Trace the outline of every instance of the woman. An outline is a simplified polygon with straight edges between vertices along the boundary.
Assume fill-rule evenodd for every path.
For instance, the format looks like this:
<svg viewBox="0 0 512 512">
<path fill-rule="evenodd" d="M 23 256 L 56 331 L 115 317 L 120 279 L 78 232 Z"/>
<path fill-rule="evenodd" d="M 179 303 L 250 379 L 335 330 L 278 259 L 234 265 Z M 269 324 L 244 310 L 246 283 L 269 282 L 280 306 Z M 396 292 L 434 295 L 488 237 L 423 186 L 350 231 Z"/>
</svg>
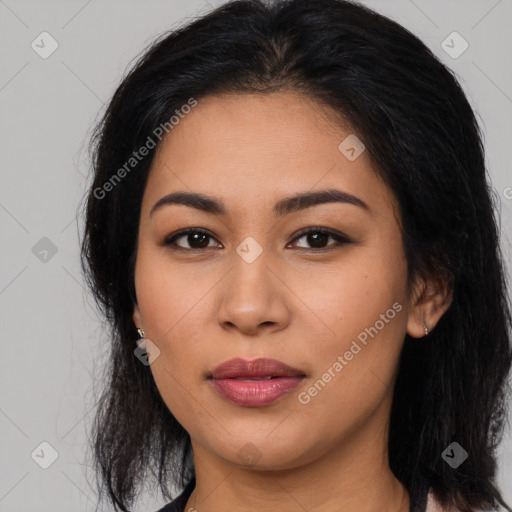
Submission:
<svg viewBox="0 0 512 512">
<path fill-rule="evenodd" d="M 88 282 L 111 327 L 111 365 L 95 422 L 93 446 L 99 478 L 116 509 L 128 511 L 151 470 L 167 500 L 170 484 L 186 489 L 161 511 L 276 510 L 359 511 L 509 510 L 495 484 L 495 451 L 506 415 L 506 380 L 511 367 L 510 316 L 490 185 L 487 180 L 480 132 L 473 112 L 456 79 L 415 36 L 394 22 L 359 5 L 339 0 L 232 1 L 154 43 L 118 87 L 94 138 L 94 178 L 88 194 L 82 259 Z"/>
</svg>

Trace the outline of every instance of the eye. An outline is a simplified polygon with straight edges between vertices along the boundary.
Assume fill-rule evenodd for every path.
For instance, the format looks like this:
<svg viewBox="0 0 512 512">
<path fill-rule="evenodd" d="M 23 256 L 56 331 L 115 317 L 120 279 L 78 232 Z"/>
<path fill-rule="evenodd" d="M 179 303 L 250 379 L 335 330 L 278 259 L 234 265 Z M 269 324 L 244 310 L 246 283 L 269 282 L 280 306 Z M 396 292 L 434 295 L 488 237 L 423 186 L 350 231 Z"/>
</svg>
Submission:
<svg viewBox="0 0 512 512">
<path fill-rule="evenodd" d="M 220 244 L 216 246 L 209 243 L 216 239 L 206 230 L 199 228 L 190 228 L 181 231 L 165 239 L 163 245 L 170 246 L 175 249 L 192 250 L 200 250 L 215 247 L 222 247 Z M 329 229 L 319 227 L 303 229 L 293 241 L 294 242 L 303 238 L 310 247 L 298 247 L 300 248 L 321 251 L 325 249 L 330 250 L 329 246 L 339 246 L 353 242 L 347 236 Z M 330 239 L 334 240 L 336 243 L 327 243 Z"/>
<path fill-rule="evenodd" d="M 164 241 L 164 245 L 171 246 L 180 249 L 199 250 L 214 247 L 209 245 L 210 240 L 214 237 L 208 232 L 200 228 L 189 228 L 169 237 Z M 182 238 L 188 246 L 182 246 L 176 242 Z"/>
<path fill-rule="evenodd" d="M 324 228 L 316 227 L 314 228 L 309 228 L 300 232 L 298 236 L 293 240 L 296 241 L 305 238 L 307 243 L 312 247 L 299 247 L 301 248 L 317 250 L 329 249 L 331 245 L 338 246 L 347 244 L 353 241 L 343 234 Z M 334 244 L 326 244 L 330 239 L 336 240 Z"/>
</svg>

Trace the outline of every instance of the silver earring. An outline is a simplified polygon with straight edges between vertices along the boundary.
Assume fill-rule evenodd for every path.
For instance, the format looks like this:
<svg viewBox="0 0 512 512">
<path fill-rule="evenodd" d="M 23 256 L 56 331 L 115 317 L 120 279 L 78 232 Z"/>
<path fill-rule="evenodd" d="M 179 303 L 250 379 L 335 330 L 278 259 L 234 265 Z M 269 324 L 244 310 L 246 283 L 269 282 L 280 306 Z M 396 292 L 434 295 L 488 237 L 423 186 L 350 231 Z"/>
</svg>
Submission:
<svg viewBox="0 0 512 512">
<path fill-rule="evenodd" d="M 425 321 L 424 324 L 425 336 L 428 336 L 429 332 L 428 326 L 427 328 Z"/>
<path fill-rule="evenodd" d="M 139 328 L 137 329 L 139 334 L 139 335 L 141 338 L 142 339 L 146 338 L 145 337 L 145 335 L 143 329 Z"/>
</svg>

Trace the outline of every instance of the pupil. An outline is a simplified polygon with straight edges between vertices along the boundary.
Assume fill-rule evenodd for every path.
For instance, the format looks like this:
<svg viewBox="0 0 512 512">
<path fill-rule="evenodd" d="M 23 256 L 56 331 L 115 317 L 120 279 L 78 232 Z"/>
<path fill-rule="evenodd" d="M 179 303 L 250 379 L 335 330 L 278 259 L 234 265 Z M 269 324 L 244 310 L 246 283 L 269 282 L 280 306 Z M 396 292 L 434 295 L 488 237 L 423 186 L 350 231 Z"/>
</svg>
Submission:
<svg viewBox="0 0 512 512">
<path fill-rule="evenodd" d="M 194 246 L 194 243 L 197 243 L 200 248 L 209 246 L 208 245 L 208 235 L 200 233 L 193 233 L 195 234 L 190 234 L 188 237 L 188 241 L 190 245 L 190 246 Z"/>
<path fill-rule="evenodd" d="M 328 237 L 328 235 L 327 234 L 318 232 L 319 233 L 309 234 L 307 238 L 310 245 L 314 247 L 319 247 L 317 246 L 323 247 L 327 241 Z"/>
</svg>

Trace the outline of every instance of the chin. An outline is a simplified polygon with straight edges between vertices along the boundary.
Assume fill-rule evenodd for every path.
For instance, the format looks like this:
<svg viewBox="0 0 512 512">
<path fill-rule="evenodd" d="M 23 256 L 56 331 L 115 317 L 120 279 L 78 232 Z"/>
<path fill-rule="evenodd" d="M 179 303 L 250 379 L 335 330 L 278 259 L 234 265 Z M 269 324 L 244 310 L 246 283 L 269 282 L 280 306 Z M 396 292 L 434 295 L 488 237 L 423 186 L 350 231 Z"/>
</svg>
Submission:
<svg viewBox="0 0 512 512">
<path fill-rule="evenodd" d="M 243 440 L 238 441 L 235 437 L 231 439 L 228 446 L 224 452 L 218 446 L 216 450 L 219 455 L 230 462 L 239 466 L 245 469 L 251 469 L 259 471 L 272 471 L 293 469 L 301 465 L 306 464 L 314 459 L 314 456 L 308 456 L 308 453 L 313 453 L 313 450 L 304 451 L 306 448 L 298 437 L 297 442 L 291 442 L 291 437 L 288 438 L 288 444 L 283 444 L 282 439 L 269 440 L 265 435 L 260 437 L 256 436 L 244 436 Z M 236 446 L 240 446 L 237 450 L 232 449 Z"/>
</svg>

